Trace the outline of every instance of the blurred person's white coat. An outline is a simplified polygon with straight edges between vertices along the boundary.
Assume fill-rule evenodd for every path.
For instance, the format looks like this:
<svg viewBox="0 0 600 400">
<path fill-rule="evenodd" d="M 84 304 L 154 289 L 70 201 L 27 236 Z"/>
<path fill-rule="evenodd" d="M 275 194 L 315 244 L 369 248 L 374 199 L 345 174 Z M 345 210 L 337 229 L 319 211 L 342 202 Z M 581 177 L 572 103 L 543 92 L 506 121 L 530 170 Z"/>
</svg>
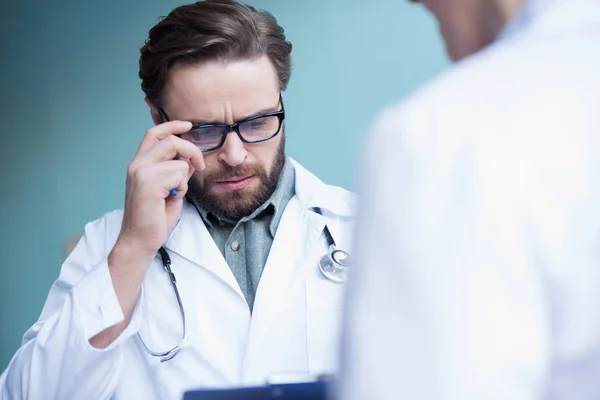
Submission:
<svg viewBox="0 0 600 400">
<path fill-rule="evenodd" d="M 409 99 L 386 110 L 373 127 L 361 169 L 361 210 L 357 225 L 355 269 L 350 277 L 341 399 L 461 399 L 529 400 L 534 399 L 600 399 L 600 1 L 596 0 L 528 1 L 492 45 L 465 59 Z"/>
</svg>

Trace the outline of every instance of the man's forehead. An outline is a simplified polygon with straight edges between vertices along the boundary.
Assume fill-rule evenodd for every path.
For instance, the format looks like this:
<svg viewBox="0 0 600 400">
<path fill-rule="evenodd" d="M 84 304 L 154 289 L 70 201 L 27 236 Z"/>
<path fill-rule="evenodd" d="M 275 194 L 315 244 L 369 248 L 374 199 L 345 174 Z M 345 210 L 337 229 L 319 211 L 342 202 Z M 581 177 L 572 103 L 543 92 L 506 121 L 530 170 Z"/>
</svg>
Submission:
<svg viewBox="0 0 600 400">
<path fill-rule="evenodd" d="M 172 114 L 181 119 L 192 116 L 196 119 L 221 119 L 228 117 L 238 119 L 268 110 L 274 111 L 278 109 L 279 101 L 279 83 L 270 61 L 257 59 L 228 63 L 213 63 L 196 66 L 182 66 L 174 68 L 170 74 L 169 84 L 166 89 L 166 106 Z"/>
<path fill-rule="evenodd" d="M 226 123 L 235 122 L 250 117 L 262 114 L 273 112 L 280 110 L 279 96 L 271 96 L 267 102 L 257 102 L 256 98 L 250 97 L 244 102 L 239 102 L 228 100 L 216 100 L 201 109 L 197 109 L 184 120 L 190 121 L 195 125 L 217 123 Z"/>
<path fill-rule="evenodd" d="M 277 111 L 281 108 L 279 100 L 280 96 L 278 92 L 274 90 L 268 91 L 264 90 L 260 93 L 256 92 L 248 93 L 239 92 L 231 96 L 211 96 L 200 94 L 194 97 L 189 97 L 185 99 L 174 96 L 174 101 L 170 102 L 170 113 L 172 113 L 174 118 L 190 121 L 194 124 L 230 123 L 260 114 Z"/>
<path fill-rule="evenodd" d="M 251 92 L 259 92 L 278 87 L 279 83 L 275 69 L 268 57 L 264 56 L 259 58 L 248 60 L 239 60 L 226 62 L 216 61 L 205 62 L 199 65 L 176 65 L 169 71 L 168 87 L 178 94 L 183 95 L 195 95 L 199 92 L 213 98 L 224 97 L 229 98 L 238 91 Z"/>
</svg>

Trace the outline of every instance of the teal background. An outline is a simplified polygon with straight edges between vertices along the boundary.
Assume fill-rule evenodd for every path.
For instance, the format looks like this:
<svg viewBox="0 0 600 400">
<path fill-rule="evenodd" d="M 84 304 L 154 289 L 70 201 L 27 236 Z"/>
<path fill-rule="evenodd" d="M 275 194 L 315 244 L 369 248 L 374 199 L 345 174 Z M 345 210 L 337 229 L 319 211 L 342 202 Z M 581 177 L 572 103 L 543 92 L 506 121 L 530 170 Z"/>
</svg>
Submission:
<svg viewBox="0 0 600 400">
<path fill-rule="evenodd" d="M 21 335 L 37 320 L 49 288 L 59 273 L 66 239 L 82 233 L 84 224 L 109 210 L 122 207 L 126 167 L 151 120 L 137 78 L 138 54 L 150 27 L 180 3 L 170 0 L 105 0 L 100 2 L 70 1 L 14 0 L 14 4 L 3 2 L 0 15 L 0 147 L 2 196 L 0 230 L 0 371 L 4 369 L 19 346 Z M 256 0 L 249 3 L 275 14 L 293 44 L 294 69 L 290 85 L 285 95 L 287 118 L 287 152 L 326 181 L 352 189 L 355 163 L 362 138 L 376 114 L 386 105 L 403 97 L 448 65 L 434 22 L 423 9 L 404 0 Z"/>
</svg>

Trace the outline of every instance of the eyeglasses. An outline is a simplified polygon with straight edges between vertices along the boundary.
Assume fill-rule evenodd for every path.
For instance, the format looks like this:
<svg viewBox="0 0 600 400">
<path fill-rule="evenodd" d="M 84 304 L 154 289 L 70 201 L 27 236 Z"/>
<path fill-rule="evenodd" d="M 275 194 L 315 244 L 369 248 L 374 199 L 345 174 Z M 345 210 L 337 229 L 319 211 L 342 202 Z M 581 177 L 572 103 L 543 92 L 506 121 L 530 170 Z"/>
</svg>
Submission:
<svg viewBox="0 0 600 400">
<path fill-rule="evenodd" d="M 226 124 L 219 124 L 197 125 L 192 126 L 191 130 L 178 136 L 195 144 L 203 152 L 213 151 L 221 147 L 224 143 L 229 132 L 235 131 L 242 142 L 247 143 L 260 143 L 272 139 L 280 132 L 283 121 L 285 118 L 285 112 L 281 95 L 280 93 L 279 101 L 281 105 L 281 110 L 279 111 L 262 114 L 247 118 L 230 125 Z M 158 109 L 165 120 L 170 121 L 163 109 Z"/>
</svg>

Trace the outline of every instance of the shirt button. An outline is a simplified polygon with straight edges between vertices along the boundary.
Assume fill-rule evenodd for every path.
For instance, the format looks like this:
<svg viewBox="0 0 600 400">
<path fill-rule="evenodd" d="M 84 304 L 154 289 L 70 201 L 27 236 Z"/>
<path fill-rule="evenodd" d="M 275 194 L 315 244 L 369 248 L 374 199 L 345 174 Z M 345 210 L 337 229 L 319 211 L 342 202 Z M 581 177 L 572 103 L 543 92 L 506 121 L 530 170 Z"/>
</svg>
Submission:
<svg viewBox="0 0 600 400">
<path fill-rule="evenodd" d="M 231 250 L 234 251 L 234 252 L 239 250 L 240 248 L 241 247 L 239 242 L 237 241 L 233 241 L 230 246 Z"/>
</svg>

